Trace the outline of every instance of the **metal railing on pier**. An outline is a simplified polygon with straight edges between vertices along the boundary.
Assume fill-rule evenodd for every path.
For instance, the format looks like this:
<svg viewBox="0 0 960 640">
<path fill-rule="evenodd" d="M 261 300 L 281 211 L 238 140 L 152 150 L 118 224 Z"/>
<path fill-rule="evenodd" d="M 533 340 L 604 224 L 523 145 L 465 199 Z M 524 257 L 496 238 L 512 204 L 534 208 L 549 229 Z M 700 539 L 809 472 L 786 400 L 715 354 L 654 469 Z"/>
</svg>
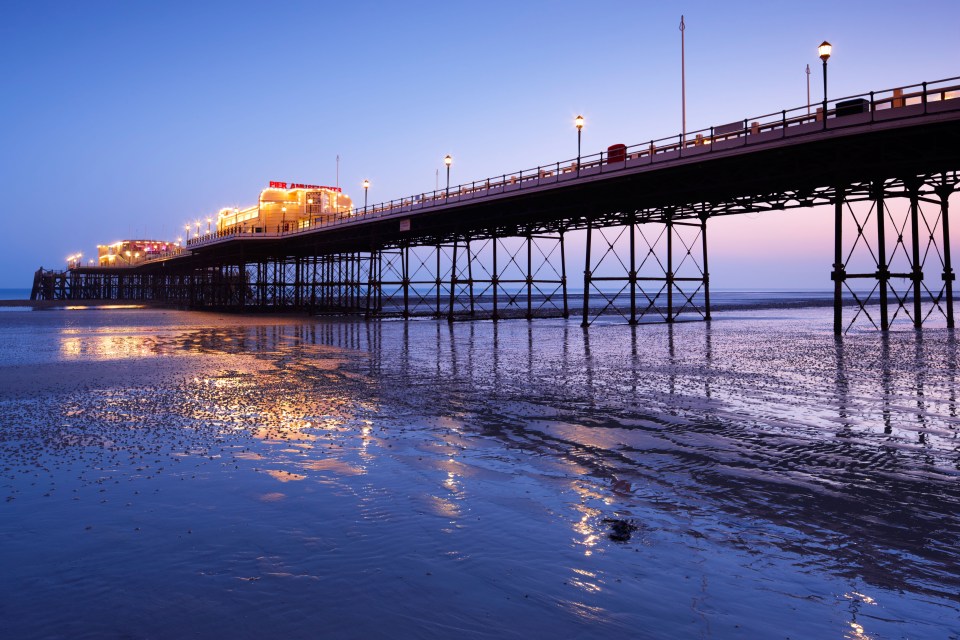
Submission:
<svg viewBox="0 0 960 640">
<path fill-rule="evenodd" d="M 642 166 L 679 161 L 711 152 L 771 143 L 778 140 L 878 122 L 912 118 L 941 110 L 942 103 L 960 98 L 960 76 L 941 80 L 852 95 L 692 131 L 583 156 L 555 162 L 432 191 L 352 209 L 289 231 L 257 231 L 238 228 L 210 233 L 187 239 L 186 248 L 198 247 L 230 238 L 279 238 L 367 220 L 396 216 L 573 180 L 583 179 Z"/>
</svg>

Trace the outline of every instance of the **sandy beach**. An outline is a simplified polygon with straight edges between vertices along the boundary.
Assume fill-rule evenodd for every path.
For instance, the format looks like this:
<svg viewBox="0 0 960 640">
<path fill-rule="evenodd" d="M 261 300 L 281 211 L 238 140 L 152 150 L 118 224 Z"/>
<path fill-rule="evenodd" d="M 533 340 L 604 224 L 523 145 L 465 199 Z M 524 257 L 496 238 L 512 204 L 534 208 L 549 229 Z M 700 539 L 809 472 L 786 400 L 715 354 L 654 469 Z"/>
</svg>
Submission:
<svg viewBox="0 0 960 640">
<path fill-rule="evenodd" d="M 7 311 L 0 316 L 0 607 L 5 636 L 20 638 L 344 637 L 599 638 L 951 638 L 960 635 L 957 354 L 955 335 L 943 329 L 851 333 L 837 340 L 830 332 L 828 308 L 722 311 L 713 322 L 634 327 L 600 323 L 585 332 L 572 320 L 461 323 L 241 316 L 151 309 Z"/>
</svg>

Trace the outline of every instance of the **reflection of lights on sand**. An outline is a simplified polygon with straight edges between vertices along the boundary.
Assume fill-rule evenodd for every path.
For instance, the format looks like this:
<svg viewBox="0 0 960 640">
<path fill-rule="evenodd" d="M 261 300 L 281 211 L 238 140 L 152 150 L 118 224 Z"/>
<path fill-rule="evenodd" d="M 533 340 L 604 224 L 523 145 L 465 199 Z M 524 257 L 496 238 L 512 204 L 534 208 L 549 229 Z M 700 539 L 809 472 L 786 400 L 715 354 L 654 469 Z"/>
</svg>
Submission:
<svg viewBox="0 0 960 640">
<path fill-rule="evenodd" d="M 294 425 L 289 426 L 267 426 L 258 428 L 252 431 L 253 437 L 270 443 L 295 442 L 312 442 L 318 439 L 316 435 L 299 431 Z"/>
<path fill-rule="evenodd" d="M 296 474 L 282 470 L 264 469 L 263 471 L 275 479 L 281 482 L 300 481 L 306 479 L 305 475 Z"/>
<path fill-rule="evenodd" d="M 863 626 L 854 620 L 849 622 L 850 630 L 844 637 L 853 640 L 871 640 L 871 636 L 867 635 Z M 853 601 L 855 609 L 861 603 L 868 605 L 876 606 L 877 603 L 875 599 L 865 594 L 855 591 L 844 594 L 844 598 Z"/>
<path fill-rule="evenodd" d="M 586 570 L 573 568 L 572 570 L 575 574 L 568 582 L 572 585 L 577 587 L 589 593 L 599 593 L 602 589 L 596 582 L 592 582 L 589 580 L 596 580 L 596 574 Z"/>
<path fill-rule="evenodd" d="M 587 486 L 575 480 L 571 485 L 574 490 L 581 497 L 581 502 L 573 507 L 583 514 L 580 520 L 573 525 L 574 531 L 584 537 L 577 543 L 585 547 L 584 556 L 592 555 L 591 548 L 596 545 L 600 537 L 592 523 L 601 515 L 600 510 L 585 505 L 586 500 L 594 500 L 602 498 L 603 496 Z"/>
<path fill-rule="evenodd" d="M 877 605 L 876 600 L 869 596 L 858 592 L 853 592 L 847 593 L 844 597 L 851 600 L 855 600 L 871 605 Z"/>
<path fill-rule="evenodd" d="M 157 355 L 156 348 L 156 339 L 152 336 L 128 336 L 113 335 L 109 336 L 73 337 L 64 337 L 60 339 L 60 354 L 73 357 L 84 355 L 104 359 L 131 359 Z"/>
<path fill-rule="evenodd" d="M 599 540 L 599 536 L 590 522 L 600 515 L 598 510 L 584 507 L 581 509 L 585 512 L 581 519 L 574 525 L 573 530 L 584 537 L 578 543 L 586 547 L 583 555 L 587 556 L 593 555 L 591 548 L 595 546 Z"/>
<path fill-rule="evenodd" d="M 452 492 L 456 494 L 459 490 L 459 486 L 456 480 L 456 475 L 452 472 L 448 472 L 447 476 L 442 485 Z"/>
<path fill-rule="evenodd" d="M 353 476 L 366 474 L 366 470 L 362 468 L 337 459 L 328 458 L 321 460 L 314 460 L 301 463 L 299 466 L 305 469 L 316 471 L 331 471 L 338 475 L 348 475 Z"/>
<path fill-rule="evenodd" d="M 90 309 L 101 310 L 111 310 L 134 309 L 142 309 L 146 306 L 133 304 L 131 305 L 73 305 L 64 307 L 65 310 L 86 310 Z"/>
</svg>

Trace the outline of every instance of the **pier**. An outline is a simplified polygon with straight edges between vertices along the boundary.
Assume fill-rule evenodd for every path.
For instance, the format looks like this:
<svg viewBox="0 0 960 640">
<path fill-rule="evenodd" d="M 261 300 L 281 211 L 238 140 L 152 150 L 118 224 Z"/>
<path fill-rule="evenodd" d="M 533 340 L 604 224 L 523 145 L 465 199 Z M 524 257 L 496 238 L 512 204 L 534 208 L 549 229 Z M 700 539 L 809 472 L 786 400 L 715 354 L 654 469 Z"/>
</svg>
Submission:
<svg viewBox="0 0 960 640">
<path fill-rule="evenodd" d="M 954 272 L 950 256 L 949 199 L 960 183 L 960 77 L 833 99 L 811 111 L 808 105 L 631 145 L 614 145 L 601 153 L 565 160 L 369 206 L 354 207 L 333 219 L 295 229 L 240 229 L 199 235 L 160 256 L 130 266 L 83 266 L 79 260 L 65 271 L 37 271 L 33 288 L 33 300 L 141 300 L 187 307 L 255 311 L 355 312 L 373 316 L 430 316 L 449 319 L 560 316 L 578 315 L 585 328 L 602 315 L 617 314 L 630 323 L 710 319 L 708 223 L 714 217 L 826 206 L 834 207 L 834 264 L 823 266 L 834 287 L 834 332 L 841 333 L 863 322 L 883 331 L 904 318 L 918 329 L 938 315 L 954 329 Z M 564 241 L 573 230 L 586 233 L 585 263 L 569 265 Z M 573 306 L 571 273 L 582 291 Z"/>
</svg>

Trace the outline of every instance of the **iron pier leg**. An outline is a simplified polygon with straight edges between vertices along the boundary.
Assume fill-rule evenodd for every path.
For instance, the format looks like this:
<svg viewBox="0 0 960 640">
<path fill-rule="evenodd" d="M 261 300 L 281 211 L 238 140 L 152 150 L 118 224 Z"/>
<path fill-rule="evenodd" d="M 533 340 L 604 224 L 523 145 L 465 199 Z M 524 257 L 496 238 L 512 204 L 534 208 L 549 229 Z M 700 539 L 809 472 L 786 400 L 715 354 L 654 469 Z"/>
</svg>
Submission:
<svg viewBox="0 0 960 640">
<path fill-rule="evenodd" d="M 372 248 L 371 248 L 368 261 L 368 272 L 365 311 L 365 317 L 370 318 L 372 306 L 374 296 L 373 292 L 375 279 L 375 257 L 376 251 Z"/>
<path fill-rule="evenodd" d="M 499 286 L 498 269 L 498 253 L 497 249 L 498 241 L 496 234 L 491 234 L 492 250 L 493 248 L 491 281 L 492 291 L 492 301 L 493 305 L 492 314 L 492 319 L 495 323 L 499 319 L 498 312 L 498 290 Z"/>
<path fill-rule="evenodd" d="M 673 223 L 672 218 L 668 218 L 666 223 L 667 227 L 667 271 L 666 275 L 667 291 L 667 322 L 671 323 L 675 320 L 674 315 L 673 295 L 674 283 L 673 260 Z"/>
<path fill-rule="evenodd" d="M 880 324 L 881 331 L 887 331 L 889 327 L 888 300 L 888 289 L 889 271 L 886 259 L 885 226 L 886 216 L 885 204 L 884 181 L 880 180 L 874 183 L 874 196 L 877 221 L 877 278 L 879 282 Z"/>
<path fill-rule="evenodd" d="M 701 238 L 702 250 L 703 272 L 704 298 L 705 310 L 704 319 L 708 321 L 711 320 L 710 285 L 708 263 L 707 226 L 707 214 L 701 214 Z"/>
<path fill-rule="evenodd" d="M 913 288 L 914 326 L 917 330 L 922 328 L 921 288 L 923 277 L 920 260 L 919 217 L 919 193 L 920 185 L 918 181 L 910 186 L 910 205 L 913 265 L 912 274 Z"/>
<path fill-rule="evenodd" d="M 834 269 L 831 275 L 834 282 L 834 333 L 838 335 L 842 334 L 842 289 L 845 278 L 845 269 L 842 254 L 842 231 L 844 188 L 838 187 L 835 199 L 835 236 Z"/>
<path fill-rule="evenodd" d="M 527 307 L 526 320 L 532 320 L 532 290 L 533 284 L 532 261 L 532 236 L 528 231 L 527 238 L 527 270 L 526 277 L 527 299 Z"/>
<path fill-rule="evenodd" d="M 563 316 L 565 319 L 569 318 L 568 295 L 566 271 L 565 250 L 564 233 L 561 229 L 559 236 L 561 263 L 561 279 L 563 306 Z"/>
<path fill-rule="evenodd" d="M 454 240 L 452 254 L 451 276 L 450 285 L 450 300 L 448 314 L 448 322 L 451 323 L 454 321 L 454 310 L 456 294 L 457 272 L 457 264 L 458 242 L 455 238 Z"/>
<path fill-rule="evenodd" d="M 629 323 L 633 325 L 637 324 L 636 305 L 637 274 L 636 267 L 635 233 L 636 223 L 635 217 L 632 216 L 629 225 L 630 232 L 629 236 L 630 246 L 630 268 L 629 273 L 630 295 L 630 316 Z"/>
<path fill-rule="evenodd" d="M 402 280 L 403 286 L 403 299 L 404 305 L 403 318 L 409 318 L 409 289 L 410 285 L 409 264 L 409 243 L 402 248 L 402 264 L 403 276 Z"/>
<path fill-rule="evenodd" d="M 442 245 L 438 242 L 436 249 L 436 277 L 435 281 L 436 285 L 436 305 L 434 317 L 440 318 L 442 314 L 441 301 L 442 288 L 441 263 Z"/>
<path fill-rule="evenodd" d="M 588 220 L 587 225 L 587 232 L 585 252 L 584 286 L 583 293 L 583 312 L 581 326 L 585 328 L 589 326 L 589 291 L 592 275 L 590 270 L 591 262 L 592 221 Z"/>
<path fill-rule="evenodd" d="M 947 328 L 955 329 L 954 312 L 953 283 L 955 276 L 952 268 L 950 246 L 950 237 L 948 213 L 948 199 L 954 189 L 953 185 L 948 185 L 944 176 L 944 182 L 938 190 L 941 201 L 942 233 L 943 241 L 943 278 L 945 286 L 946 300 L 946 316 Z"/>
<path fill-rule="evenodd" d="M 311 313 L 316 312 L 317 302 L 316 290 L 317 282 L 317 270 L 318 258 L 315 254 L 312 259 L 311 276 L 310 280 L 311 284 L 311 295 L 310 300 Z"/>
<path fill-rule="evenodd" d="M 466 250 L 468 262 L 468 283 L 469 289 L 470 311 L 471 318 L 475 315 L 475 306 L 474 283 L 472 275 L 472 257 L 471 244 L 469 238 L 466 241 Z"/>
</svg>

